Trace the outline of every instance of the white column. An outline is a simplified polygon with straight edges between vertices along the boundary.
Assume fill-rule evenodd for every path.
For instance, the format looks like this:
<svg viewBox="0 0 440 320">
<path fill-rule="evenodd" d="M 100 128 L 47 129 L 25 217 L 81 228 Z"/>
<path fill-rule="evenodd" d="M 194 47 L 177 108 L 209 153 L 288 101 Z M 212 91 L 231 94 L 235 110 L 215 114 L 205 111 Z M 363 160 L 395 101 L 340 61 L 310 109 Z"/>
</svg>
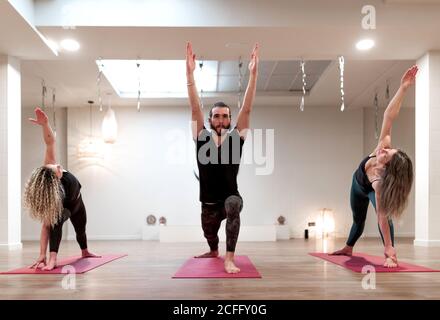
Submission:
<svg viewBox="0 0 440 320">
<path fill-rule="evenodd" d="M 414 245 L 423 246 L 440 246 L 440 52 L 428 52 L 416 62 L 419 67 L 419 72 L 416 83 L 416 155 L 415 178 L 415 238 Z"/>
<path fill-rule="evenodd" d="M 0 55 L 0 247 L 6 247 L 12 249 L 21 248 L 21 170 L 21 94 L 20 63 L 19 59 L 8 56 Z"/>
</svg>

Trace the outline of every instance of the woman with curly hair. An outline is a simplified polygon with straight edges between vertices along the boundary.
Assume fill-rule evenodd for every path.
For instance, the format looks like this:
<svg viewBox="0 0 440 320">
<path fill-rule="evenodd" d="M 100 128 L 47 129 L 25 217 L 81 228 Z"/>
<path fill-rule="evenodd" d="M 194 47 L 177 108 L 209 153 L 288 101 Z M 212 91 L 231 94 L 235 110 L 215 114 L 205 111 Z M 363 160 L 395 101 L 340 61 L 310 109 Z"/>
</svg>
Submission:
<svg viewBox="0 0 440 320">
<path fill-rule="evenodd" d="M 76 238 L 82 252 L 82 257 L 98 257 L 88 251 L 87 247 L 86 226 L 86 210 L 80 193 L 81 185 L 74 175 L 63 169 L 61 165 L 56 163 L 55 150 L 55 138 L 52 130 L 49 124 L 47 115 L 39 108 L 35 108 L 36 119 L 28 119 L 33 123 L 41 126 L 43 130 L 43 134 L 46 147 L 44 165 L 34 170 L 31 175 L 25 187 L 24 200 L 25 207 L 29 210 L 31 217 L 42 223 L 40 242 L 40 256 L 34 264 L 29 268 L 40 268 L 46 271 L 54 269 L 57 265 L 57 256 L 62 236 L 62 227 L 65 221 L 70 218 L 76 233 Z M 50 255 L 48 263 L 46 261 L 46 255 L 48 242 Z"/>
</svg>

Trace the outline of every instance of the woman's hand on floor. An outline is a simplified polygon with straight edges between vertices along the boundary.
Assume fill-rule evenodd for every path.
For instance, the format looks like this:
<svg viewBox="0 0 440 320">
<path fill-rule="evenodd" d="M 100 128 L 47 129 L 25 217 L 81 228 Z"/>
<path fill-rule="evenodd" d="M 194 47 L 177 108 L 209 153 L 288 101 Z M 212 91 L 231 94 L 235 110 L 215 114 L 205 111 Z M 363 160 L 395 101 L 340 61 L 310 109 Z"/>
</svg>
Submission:
<svg viewBox="0 0 440 320">
<path fill-rule="evenodd" d="M 46 266 L 46 256 L 44 255 L 40 255 L 36 262 L 28 268 L 33 269 L 35 269 L 42 268 Z"/>
</svg>

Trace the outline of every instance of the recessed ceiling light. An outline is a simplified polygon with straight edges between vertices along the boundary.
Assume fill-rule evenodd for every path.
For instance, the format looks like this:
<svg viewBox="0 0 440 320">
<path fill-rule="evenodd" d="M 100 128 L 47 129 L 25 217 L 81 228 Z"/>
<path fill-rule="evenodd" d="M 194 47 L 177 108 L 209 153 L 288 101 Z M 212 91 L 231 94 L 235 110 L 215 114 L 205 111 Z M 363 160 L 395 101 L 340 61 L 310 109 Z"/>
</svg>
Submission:
<svg viewBox="0 0 440 320">
<path fill-rule="evenodd" d="M 68 51 L 75 51 L 79 50 L 80 46 L 80 45 L 76 40 L 70 39 L 63 39 L 60 44 L 62 48 Z"/>
<path fill-rule="evenodd" d="M 356 48 L 359 50 L 368 50 L 375 46 L 373 45 L 375 44 L 373 40 L 369 39 L 363 39 L 356 43 Z"/>
</svg>

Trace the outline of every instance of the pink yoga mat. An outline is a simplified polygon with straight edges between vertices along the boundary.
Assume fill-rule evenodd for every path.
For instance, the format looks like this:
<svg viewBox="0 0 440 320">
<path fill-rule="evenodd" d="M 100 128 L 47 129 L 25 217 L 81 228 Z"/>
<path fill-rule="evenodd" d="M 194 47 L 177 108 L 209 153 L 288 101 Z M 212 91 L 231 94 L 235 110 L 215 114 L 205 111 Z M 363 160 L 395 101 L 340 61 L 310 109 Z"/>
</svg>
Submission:
<svg viewBox="0 0 440 320">
<path fill-rule="evenodd" d="M 350 257 L 348 256 L 332 256 L 326 253 L 308 253 L 311 255 L 325 260 L 336 264 L 355 272 L 361 273 L 364 266 L 369 265 L 374 267 L 376 272 L 440 272 L 440 270 L 436 270 L 428 268 L 421 266 L 414 265 L 398 261 L 398 268 L 387 268 L 383 266 L 384 261 L 384 257 L 378 256 L 374 256 L 366 254 L 361 253 L 357 253 Z"/>
<path fill-rule="evenodd" d="M 236 265 L 241 271 L 236 274 L 229 274 L 224 271 L 224 259 L 219 257 L 217 258 L 191 258 L 185 262 L 183 266 L 177 271 L 173 278 L 261 278 L 261 276 L 255 267 L 247 256 L 235 256 L 234 260 Z"/>
<path fill-rule="evenodd" d="M 17 269 L 6 272 L 2 272 L 1 274 L 63 274 L 72 273 L 81 274 L 96 268 L 117 259 L 127 256 L 126 254 L 116 254 L 114 255 L 104 255 L 99 258 L 82 258 L 78 256 L 67 258 L 58 262 L 58 266 L 54 269 L 50 271 L 43 271 L 40 269 L 31 269 L 27 267 Z M 67 266 L 64 270 L 64 272 L 62 268 Z"/>
</svg>

